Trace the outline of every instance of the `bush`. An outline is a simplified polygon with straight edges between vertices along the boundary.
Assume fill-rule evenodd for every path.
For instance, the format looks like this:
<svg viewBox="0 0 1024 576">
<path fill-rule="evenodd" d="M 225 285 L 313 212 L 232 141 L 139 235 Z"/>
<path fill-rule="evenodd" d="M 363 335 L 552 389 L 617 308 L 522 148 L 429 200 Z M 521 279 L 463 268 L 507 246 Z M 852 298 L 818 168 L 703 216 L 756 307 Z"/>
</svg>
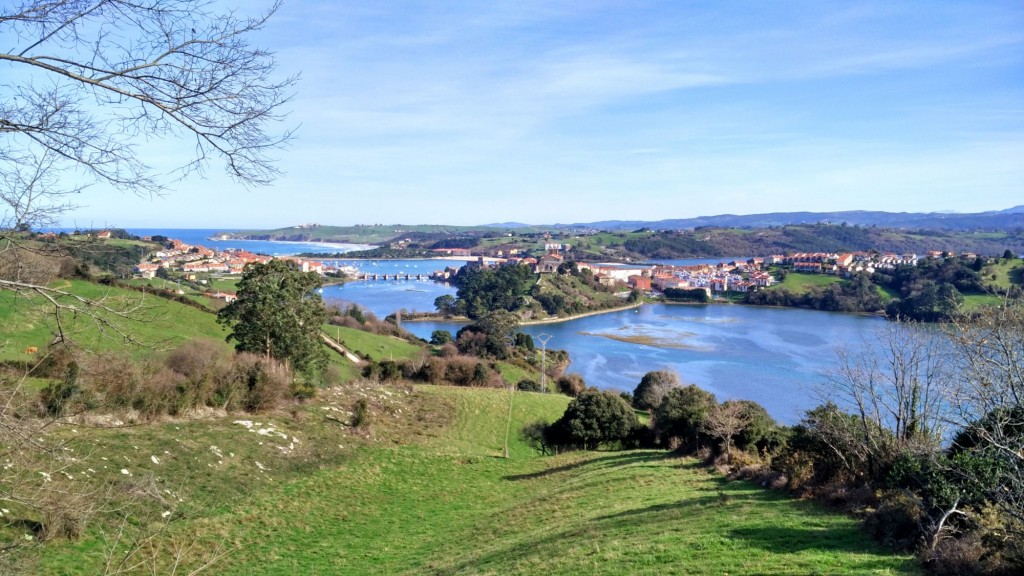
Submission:
<svg viewBox="0 0 1024 576">
<path fill-rule="evenodd" d="M 984 565 L 983 560 L 987 554 L 986 547 L 976 533 L 970 533 L 953 538 L 945 539 L 939 542 L 933 550 L 926 550 L 922 555 L 922 559 L 931 573 L 937 576 L 973 576 L 985 574 L 999 574 L 1000 572 Z M 1006 574 L 1012 574 L 1007 570 Z"/>
<path fill-rule="evenodd" d="M 444 383 L 447 366 L 447 361 L 441 358 L 431 357 L 426 360 L 419 373 L 418 378 L 432 384 L 439 384 Z"/>
<path fill-rule="evenodd" d="M 142 378 L 139 367 L 127 354 L 106 353 L 93 356 L 83 363 L 82 377 L 90 387 L 100 395 L 104 404 L 113 408 L 127 408 L 133 406 Z"/>
<path fill-rule="evenodd" d="M 904 550 L 910 549 L 921 540 L 922 536 L 918 522 L 924 512 L 922 508 L 920 499 L 910 491 L 902 490 L 883 492 L 878 507 L 865 520 L 864 524 L 865 530 L 875 538 L 889 546 Z"/>
<path fill-rule="evenodd" d="M 664 443 L 671 443 L 673 438 L 678 438 L 681 450 L 688 452 L 694 452 L 709 442 L 709 437 L 702 431 L 711 411 L 718 404 L 714 395 L 693 385 L 682 388 L 673 388 L 668 391 L 654 412 L 653 427 Z"/>
<path fill-rule="evenodd" d="M 451 333 L 447 330 L 435 330 L 431 333 L 430 344 L 440 346 L 452 342 L 453 338 Z"/>
<path fill-rule="evenodd" d="M 646 373 L 632 394 L 633 406 L 640 410 L 650 411 L 655 409 L 661 402 L 670 389 L 680 387 L 680 379 L 674 371 L 668 370 L 659 370 Z"/>
<path fill-rule="evenodd" d="M 552 451 L 552 447 L 549 440 L 550 430 L 550 426 L 547 422 L 539 421 L 526 423 L 520 433 L 521 437 L 527 445 L 536 450 L 541 454 L 545 455 Z"/>
<path fill-rule="evenodd" d="M 517 384 L 517 389 L 521 391 L 534 392 L 544 392 L 540 384 L 535 381 L 528 379 L 522 379 Z"/>
<path fill-rule="evenodd" d="M 370 420 L 370 415 L 368 401 L 364 398 L 360 398 L 355 403 L 353 407 L 353 414 L 351 424 L 352 427 L 359 428 L 365 428 L 369 426 Z"/>
<path fill-rule="evenodd" d="M 183 394 L 187 396 L 183 403 L 188 407 L 195 407 L 213 405 L 216 392 L 230 371 L 231 353 L 226 345 L 217 341 L 206 339 L 196 339 L 187 342 L 169 353 L 164 362 L 165 366 L 183 377 Z"/>
<path fill-rule="evenodd" d="M 585 381 L 581 375 L 573 373 L 564 375 L 557 379 L 557 386 L 559 392 L 571 397 L 578 397 L 586 388 Z"/>
<path fill-rule="evenodd" d="M 255 412 L 276 408 L 290 393 L 291 374 L 284 366 L 272 359 L 248 353 L 239 353 L 236 357 L 232 372 L 232 380 L 236 388 L 243 392 L 241 400 L 242 406 L 245 410 Z"/>
<path fill-rule="evenodd" d="M 625 441 L 632 437 L 639 424 L 633 409 L 617 395 L 611 392 L 585 391 L 572 401 L 561 418 L 552 425 L 553 444 L 593 450 L 601 446 Z"/>
<path fill-rule="evenodd" d="M 51 383 L 40 392 L 40 401 L 46 415 L 54 417 L 63 416 L 74 400 L 82 391 L 77 382 L 79 373 L 79 365 L 72 361 L 65 368 L 65 374 L 60 380 Z"/>
</svg>

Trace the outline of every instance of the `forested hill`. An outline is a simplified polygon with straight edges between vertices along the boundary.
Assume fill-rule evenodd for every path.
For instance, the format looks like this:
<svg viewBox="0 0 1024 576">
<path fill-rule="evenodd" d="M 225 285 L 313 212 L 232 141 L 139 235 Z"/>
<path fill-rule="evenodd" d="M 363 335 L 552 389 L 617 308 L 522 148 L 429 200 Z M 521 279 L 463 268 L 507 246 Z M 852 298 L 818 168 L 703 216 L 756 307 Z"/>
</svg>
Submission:
<svg viewBox="0 0 1024 576">
<path fill-rule="evenodd" d="M 818 224 L 749 230 L 726 228 L 711 228 L 692 231 L 671 231 L 622 234 L 619 248 L 624 252 L 651 258 L 673 258 L 744 255 L 748 256 L 821 251 L 831 252 L 875 250 L 885 252 L 921 254 L 931 250 L 947 251 L 956 253 L 971 252 L 983 255 L 1001 255 L 1007 248 L 1016 254 L 1024 253 L 1024 230 L 1008 232 L 960 232 L 919 230 L 905 231 L 883 228 Z"/>
<path fill-rule="evenodd" d="M 658 221 L 623 221 L 619 220 L 563 225 L 558 227 L 579 228 L 591 228 L 603 230 L 631 230 L 643 227 L 661 230 L 681 230 L 701 227 L 746 228 L 763 228 L 796 224 L 811 224 L 824 223 L 918 229 L 973 230 L 979 229 L 1010 230 L 1024 227 L 1024 205 L 1003 210 L 974 213 L 898 213 L 878 211 L 794 212 L 741 215 L 728 214 L 682 219 L 670 219 Z"/>
<path fill-rule="evenodd" d="M 704 227 L 754 229 L 796 225 L 830 224 L 869 227 L 881 227 L 901 230 L 992 231 L 1012 232 L 1024 229 L 1024 205 L 1004 210 L 969 214 L 949 213 L 895 213 L 879 211 L 795 212 L 743 215 L 722 215 L 655 221 L 625 221 L 621 220 L 568 224 L 544 224 L 532 225 L 510 222 L 474 226 L 381 224 L 345 226 L 306 224 L 267 230 L 244 230 L 220 233 L 236 238 L 263 240 L 340 242 L 378 244 L 408 240 L 422 243 L 464 238 L 482 238 L 512 235 L 525 235 L 548 232 L 552 233 L 637 230 L 643 228 L 654 230 L 691 230 Z"/>
</svg>

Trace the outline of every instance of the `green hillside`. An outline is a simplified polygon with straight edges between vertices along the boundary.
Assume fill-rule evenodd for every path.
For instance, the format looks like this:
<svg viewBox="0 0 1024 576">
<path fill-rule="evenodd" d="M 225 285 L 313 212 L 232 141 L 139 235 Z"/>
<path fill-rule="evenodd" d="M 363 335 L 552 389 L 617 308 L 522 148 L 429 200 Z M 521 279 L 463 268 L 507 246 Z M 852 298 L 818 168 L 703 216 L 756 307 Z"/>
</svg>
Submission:
<svg viewBox="0 0 1024 576">
<path fill-rule="evenodd" d="M 310 241 L 377 244 L 406 237 L 416 237 L 424 235 L 437 238 L 470 234 L 483 234 L 487 232 L 504 232 L 504 228 L 492 228 L 477 226 L 431 225 L 412 225 L 395 224 L 391 225 L 366 225 L 344 226 L 312 225 L 296 226 L 267 230 L 244 230 L 228 233 L 231 237 L 253 239 L 295 241 Z"/>
<path fill-rule="evenodd" d="M 504 391 L 429 387 L 410 389 L 351 385 L 325 392 L 298 413 L 183 423 L 170 423 L 120 430 L 83 430 L 77 441 L 92 447 L 79 465 L 97 470 L 94 479 L 107 478 L 122 485 L 152 473 L 181 497 L 165 539 L 182 548 L 191 545 L 188 566 L 225 552 L 212 569 L 217 574 L 760 574 L 873 574 L 917 573 L 913 559 L 884 552 L 862 534 L 855 521 L 744 482 L 729 482 L 690 459 L 680 459 L 658 451 L 584 452 L 541 458 L 512 435 L 511 460 L 501 458 L 509 396 Z M 94 574 L 104 557 L 101 536 L 94 531 L 77 543 L 53 543 L 40 548 L 38 574 Z M 563 396 L 519 393 L 514 396 L 513 432 L 530 420 L 557 418 L 569 400 Z M 369 399 L 372 421 L 368 429 L 356 430 L 340 425 L 355 398 Z M 252 432 L 272 428 L 284 436 Z M 171 504 L 155 504 L 155 514 Z M 130 478 L 117 470 L 125 465 Z"/>
<path fill-rule="evenodd" d="M 172 348 L 191 338 L 204 337 L 223 339 L 226 333 L 215 321 L 215 316 L 193 307 L 148 294 L 81 280 L 59 281 L 51 287 L 71 294 L 57 298 L 60 303 L 75 306 L 83 312 L 63 311 L 61 317 L 64 331 L 73 343 L 98 351 L 121 349 L 134 346 L 139 351 Z M 0 347 L 0 359 L 25 359 L 25 349 L 32 346 L 42 350 L 55 338 L 54 306 L 41 295 L 28 293 L 0 292 L 0 324 L 4 327 Z M 131 334 L 132 342 L 127 341 L 121 334 Z M 87 311 L 95 313 L 99 321 L 88 315 Z M 91 301 L 92 306 L 77 297 Z"/>
</svg>

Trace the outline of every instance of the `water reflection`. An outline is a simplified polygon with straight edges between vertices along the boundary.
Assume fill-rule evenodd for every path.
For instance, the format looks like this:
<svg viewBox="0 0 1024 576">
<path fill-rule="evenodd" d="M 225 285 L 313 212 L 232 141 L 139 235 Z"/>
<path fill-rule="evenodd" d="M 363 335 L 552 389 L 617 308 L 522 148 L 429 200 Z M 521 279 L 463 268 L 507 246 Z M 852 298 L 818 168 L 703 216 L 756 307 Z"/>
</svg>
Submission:
<svg viewBox="0 0 1024 576">
<path fill-rule="evenodd" d="M 694 383 L 716 394 L 719 399 L 752 399 L 764 405 L 774 417 L 788 423 L 797 421 L 802 413 L 819 402 L 812 389 L 822 382 L 821 373 L 831 365 L 836 346 L 842 343 L 858 343 L 883 320 L 875 317 L 781 308 L 751 307 L 735 305 L 676 305 L 652 304 L 633 310 L 593 316 L 562 323 L 523 327 L 523 331 L 532 335 L 551 334 L 548 348 L 569 350 L 571 358 L 569 371 L 581 374 L 589 384 L 605 389 L 632 390 L 647 371 L 665 368 L 677 371 L 685 382 Z M 406 322 L 404 327 L 424 339 L 435 329 L 459 330 L 459 324 L 438 322 Z"/>
</svg>

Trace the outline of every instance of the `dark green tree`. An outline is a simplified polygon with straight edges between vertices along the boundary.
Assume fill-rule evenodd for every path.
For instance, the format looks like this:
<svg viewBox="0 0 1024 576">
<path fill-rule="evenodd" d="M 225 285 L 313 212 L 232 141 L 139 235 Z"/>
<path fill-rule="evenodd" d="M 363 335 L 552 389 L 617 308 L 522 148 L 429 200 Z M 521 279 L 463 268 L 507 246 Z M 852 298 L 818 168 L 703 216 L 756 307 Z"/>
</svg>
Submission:
<svg viewBox="0 0 1024 576">
<path fill-rule="evenodd" d="M 632 402 L 634 407 L 641 410 L 655 410 L 670 389 L 680 387 L 680 381 L 678 375 L 670 370 L 659 370 L 646 373 L 632 394 Z"/>
<path fill-rule="evenodd" d="M 438 312 L 446 316 L 450 316 L 456 314 L 456 301 L 455 297 L 449 294 L 438 296 L 434 301 L 434 305 Z"/>
<path fill-rule="evenodd" d="M 218 322 L 232 328 L 226 340 L 235 341 L 237 350 L 259 354 L 287 362 L 297 371 L 309 376 L 315 375 L 326 367 L 327 357 L 320 338 L 320 328 L 326 319 L 326 311 L 317 290 L 322 284 L 321 276 L 313 272 L 303 273 L 293 260 L 272 260 L 266 264 L 254 263 L 247 265 L 237 288 L 237 298 L 218 313 Z"/>
<path fill-rule="evenodd" d="M 457 307 L 465 306 L 465 313 L 471 318 L 476 319 L 490 312 L 499 310 L 514 311 L 519 309 L 525 301 L 525 297 L 536 282 L 537 277 L 529 267 L 515 264 L 508 264 L 493 268 L 484 268 L 468 265 L 460 269 L 455 279 L 459 287 L 457 292 L 458 300 Z"/>
<path fill-rule="evenodd" d="M 462 353 L 504 359 L 511 355 L 511 347 L 515 342 L 515 336 L 518 325 L 518 319 L 513 313 L 503 310 L 496 310 L 480 317 L 473 323 L 459 330 L 456 336 L 457 345 Z"/>
<path fill-rule="evenodd" d="M 653 428 L 664 439 L 676 438 L 681 441 L 684 449 L 690 451 L 695 450 L 708 439 L 702 430 L 710 412 L 718 404 L 714 395 L 693 385 L 682 388 L 672 388 L 665 396 L 654 412 Z"/>
<path fill-rule="evenodd" d="M 430 340 L 430 344 L 440 346 L 452 341 L 452 334 L 447 330 L 440 329 L 432 331 Z"/>
<path fill-rule="evenodd" d="M 572 401 L 561 418 L 552 425 L 560 444 L 566 444 L 589 450 L 595 450 L 601 446 L 623 441 L 629 438 L 639 425 L 637 418 L 631 407 L 618 395 L 608 391 L 585 391 Z"/>
</svg>

